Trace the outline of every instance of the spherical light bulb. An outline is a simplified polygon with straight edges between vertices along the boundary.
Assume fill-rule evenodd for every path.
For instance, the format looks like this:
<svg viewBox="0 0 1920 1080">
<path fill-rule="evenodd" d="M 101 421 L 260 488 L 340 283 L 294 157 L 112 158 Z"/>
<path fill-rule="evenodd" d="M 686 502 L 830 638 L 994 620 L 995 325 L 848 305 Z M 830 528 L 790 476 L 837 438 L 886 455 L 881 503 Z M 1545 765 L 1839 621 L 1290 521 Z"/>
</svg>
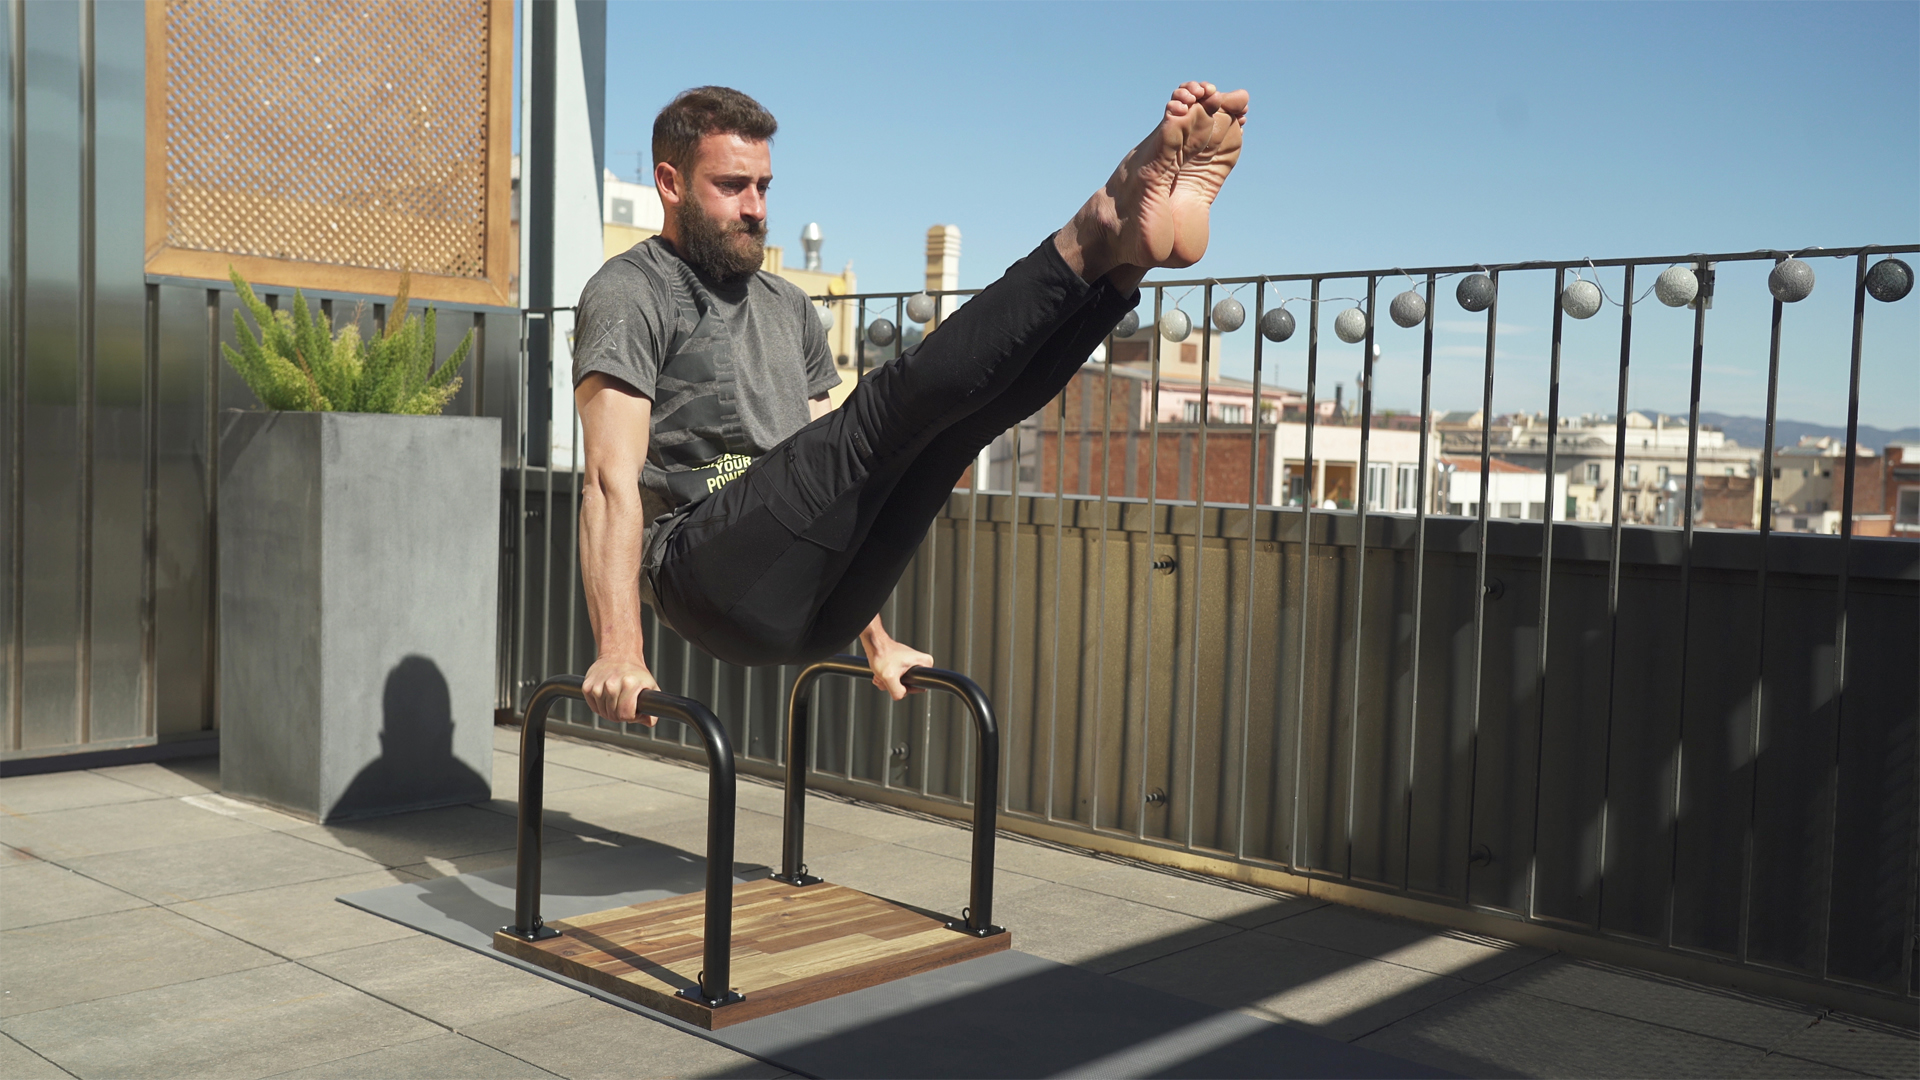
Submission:
<svg viewBox="0 0 1920 1080">
<path fill-rule="evenodd" d="M 1689 268 L 1675 265 L 1662 272 L 1656 280 L 1655 293 L 1658 299 L 1667 306 L 1676 308 L 1688 305 L 1697 297 L 1699 288 L 1697 277 Z"/>
<path fill-rule="evenodd" d="M 1581 279 L 1573 282 L 1565 287 L 1560 299 L 1562 310 L 1574 319 L 1583 320 L 1591 317 L 1599 311 L 1603 299 L 1601 290 L 1594 282 Z"/>
<path fill-rule="evenodd" d="M 1212 310 L 1212 321 L 1214 329 L 1224 332 L 1232 332 L 1238 330 L 1245 323 L 1246 315 L 1244 306 L 1236 299 L 1230 296 L 1217 301 Z"/>
<path fill-rule="evenodd" d="M 1397 325 L 1404 328 L 1411 328 L 1420 324 L 1426 318 L 1426 301 L 1421 294 L 1413 290 L 1407 290 L 1396 296 L 1390 304 L 1390 316 Z"/>
<path fill-rule="evenodd" d="M 835 317 L 832 307 L 826 305 L 822 305 L 816 308 L 823 330 L 830 330 L 834 327 Z"/>
<path fill-rule="evenodd" d="M 1357 307 L 1344 310 L 1336 317 L 1334 325 L 1335 333 L 1343 342 L 1358 343 L 1365 338 L 1368 326 L 1367 314 Z"/>
<path fill-rule="evenodd" d="M 1189 336 L 1191 329 L 1191 318 L 1182 310 L 1177 307 L 1163 313 L 1159 322 L 1159 328 L 1162 336 L 1171 342 L 1182 342 Z"/>
<path fill-rule="evenodd" d="M 1785 303 L 1793 303 L 1805 299 L 1814 290 L 1815 276 L 1813 269 L 1806 263 L 1798 259 L 1787 259 L 1776 265 L 1769 274 L 1768 287 L 1773 297 Z"/>
<path fill-rule="evenodd" d="M 1496 289 L 1491 277 L 1484 273 L 1476 273 L 1462 279 L 1456 289 L 1456 299 L 1461 307 L 1470 312 L 1479 312 L 1487 310 L 1492 304 L 1495 298 Z"/>
<path fill-rule="evenodd" d="M 906 301 L 905 308 L 906 318 L 918 324 L 924 324 L 931 320 L 936 313 L 935 300 L 924 291 L 911 297 Z"/>
<path fill-rule="evenodd" d="M 1265 311 L 1260 322 L 1260 331 L 1267 340 L 1277 343 L 1286 342 L 1295 331 L 1296 323 L 1293 315 L 1283 307 Z"/>
<path fill-rule="evenodd" d="M 890 320 L 883 318 L 872 320 L 867 329 L 867 337 L 869 342 L 878 347 L 884 347 L 890 345 L 896 338 L 896 327 Z"/>
<path fill-rule="evenodd" d="M 1123 315 L 1113 330 L 1113 334 L 1118 337 L 1125 338 L 1130 337 L 1138 331 L 1140 324 L 1140 318 L 1137 310 L 1130 310 Z"/>
<path fill-rule="evenodd" d="M 1905 261 L 1895 258 L 1886 258 L 1872 266 L 1868 272 L 1865 284 L 1867 292 L 1876 300 L 1889 303 L 1896 302 L 1907 296 L 1913 288 L 1914 276 L 1911 268 Z"/>
<path fill-rule="evenodd" d="M 1100 343 L 1095 345 L 1088 357 L 1088 361 L 1095 364 L 1100 364 L 1105 362 L 1107 350 L 1104 343 Z"/>
</svg>

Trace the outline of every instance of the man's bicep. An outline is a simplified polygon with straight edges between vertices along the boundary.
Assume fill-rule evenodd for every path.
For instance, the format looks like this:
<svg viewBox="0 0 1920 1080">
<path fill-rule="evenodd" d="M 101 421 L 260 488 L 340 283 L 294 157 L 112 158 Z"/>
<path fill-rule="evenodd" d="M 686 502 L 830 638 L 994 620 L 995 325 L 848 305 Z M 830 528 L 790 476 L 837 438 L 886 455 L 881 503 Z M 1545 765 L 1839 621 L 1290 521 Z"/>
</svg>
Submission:
<svg viewBox="0 0 1920 1080">
<path fill-rule="evenodd" d="M 590 482 L 602 476 L 637 479 L 644 464 L 649 444 L 652 400 L 632 386 L 603 372 L 589 372 L 575 388 L 575 403 L 581 422 L 587 470 Z"/>
</svg>

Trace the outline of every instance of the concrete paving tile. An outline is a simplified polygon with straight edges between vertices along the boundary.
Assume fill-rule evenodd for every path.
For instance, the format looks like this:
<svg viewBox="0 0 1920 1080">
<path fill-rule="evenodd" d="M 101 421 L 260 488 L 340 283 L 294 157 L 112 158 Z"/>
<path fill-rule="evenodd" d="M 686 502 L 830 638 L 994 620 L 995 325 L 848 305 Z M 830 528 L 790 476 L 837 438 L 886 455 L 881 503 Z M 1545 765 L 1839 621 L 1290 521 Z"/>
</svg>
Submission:
<svg viewBox="0 0 1920 1080">
<path fill-rule="evenodd" d="M 1329 904 L 1303 915 L 1259 927 L 1261 932 L 1473 982 L 1488 982 L 1540 961 L 1550 954 L 1541 950 Z"/>
<path fill-rule="evenodd" d="M 1002 834 L 997 840 L 995 852 L 996 867 L 1055 882 L 1062 882 L 1108 869 L 1116 864 L 1086 854 L 1061 850 Z M 971 829 L 953 829 L 900 841 L 902 845 L 962 859 L 971 858 Z"/>
<path fill-rule="evenodd" d="M 377 1077 L 381 1080 L 470 1080 L 479 1076 L 494 1080 L 551 1080 L 555 1075 L 457 1034 L 449 1033 L 274 1075 L 273 1080 L 366 1080 Z"/>
<path fill-rule="evenodd" d="M 41 813 L 0 816 L 0 841 L 53 862 L 104 854 L 256 833 L 256 827 L 234 818 L 191 806 L 178 799 L 151 799 L 139 802 L 104 805 Z"/>
<path fill-rule="evenodd" d="M 706 820 L 707 800 L 642 785 L 608 780 L 598 785 L 548 793 L 544 801 L 543 820 L 547 825 L 575 833 L 618 833 L 636 835 L 650 823 L 664 824 L 689 819 Z M 510 810 L 517 815 L 517 803 L 504 807 L 495 803 L 494 810 Z"/>
<path fill-rule="evenodd" d="M 0 870 L 0 931 L 146 906 L 147 901 L 62 867 L 36 860 L 32 862 L 6 866 Z"/>
<path fill-rule="evenodd" d="M 617 783 L 615 778 L 571 768 L 548 761 L 544 770 L 544 790 L 549 797 L 554 793 L 588 786 Z M 493 757 L 492 798 L 517 803 L 519 785 L 519 759 L 517 755 L 497 754 Z"/>
<path fill-rule="evenodd" d="M 0 845 L 0 866 L 13 866 L 37 863 L 42 861 L 28 852 L 6 845 Z"/>
<path fill-rule="evenodd" d="M 67 771 L 0 779 L 0 814 L 30 814 L 92 806 L 148 800 L 159 797 L 152 791 L 92 772 L 84 771 Z"/>
<path fill-rule="evenodd" d="M 870 805 L 812 796 L 807 802 L 806 817 L 808 822 L 891 843 L 901 843 L 918 838 L 944 838 L 945 833 L 958 832 L 965 836 L 971 836 L 970 829 L 957 823 L 934 821 Z"/>
<path fill-rule="evenodd" d="M 1229 884 L 1197 880 L 1144 867 L 1101 864 L 1101 869 L 1066 880 L 1071 886 L 1247 929 L 1291 917 L 1325 906 L 1325 902 L 1306 897 L 1238 889 Z"/>
<path fill-rule="evenodd" d="M 1243 931 L 1115 973 L 1117 977 L 1225 1009 L 1242 1008 L 1311 1028 L 1323 1036 L 1349 1041 L 1468 989 L 1471 984 L 1422 971 L 1250 931 Z"/>
<path fill-rule="evenodd" d="M 926 851 L 889 844 L 877 844 L 841 852 L 816 855 L 809 850 L 807 857 L 810 872 L 830 882 L 956 918 L 969 903 L 971 863 Z M 993 883 L 997 919 L 1001 900 L 1048 884 L 1040 879 L 996 869 Z"/>
<path fill-rule="evenodd" d="M 1809 1023 L 1773 1048 L 1779 1053 L 1880 1077 L 1920 1077 L 1920 1032 L 1880 1022 L 1836 1014 L 1829 1014 L 1815 1022 Z"/>
<path fill-rule="evenodd" d="M 305 826 L 291 831 L 289 835 L 359 855 L 392 868 L 423 862 L 428 858 L 454 859 L 460 856 L 512 847 L 516 841 L 514 818 L 475 806 L 456 806 L 341 823 Z M 556 841 L 565 835 L 549 826 L 545 838 Z"/>
<path fill-rule="evenodd" d="M 549 764 L 559 764 L 584 771 L 688 794 L 705 794 L 706 774 L 703 768 L 650 755 L 623 752 L 613 748 L 549 737 L 546 746 L 546 759 Z"/>
<path fill-rule="evenodd" d="M 220 790 L 218 755 L 110 767 L 94 770 L 97 774 L 147 789 L 165 796 L 187 796 Z"/>
<path fill-rule="evenodd" d="M 1478 986 L 1355 1041 L 1357 1045 L 1471 1076 L 1606 1077 L 1713 1077 L 1743 1075 L 1820 1075 L 1823 1070 L 1776 1056 L 1763 1060 L 1760 1049 L 1489 986 Z"/>
<path fill-rule="evenodd" d="M 1700 985 L 1656 974 L 1585 960 L 1556 956 L 1507 975 L 1494 983 L 1498 988 L 1549 998 L 1563 1003 L 1746 1044 L 1762 1049 L 1772 1047 L 1813 1022 L 1818 1009 Z"/>
<path fill-rule="evenodd" d="M 0 932 L 0 954 L 5 957 L 6 983 L 0 991 L 0 1016 L 10 1017 L 273 964 L 275 956 L 164 909 L 149 907 Z"/>
<path fill-rule="evenodd" d="M 630 1080 L 632 1076 L 776 1078 L 786 1071 L 629 1011 L 596 1000 L 584 999 L 481 1024 L 462 1034 L 556 1074 L 578 1080 Z"/>
<path fill-rule="evenodd" d="M 521 727 L 496 724 L 492 729 L 493 744 L 496 753 L 517 753 L 520 746 L 522 731 Z"/>
<path fill-rule="evenodd" d="M 435 1025 L 297 965 L 283 964 L 192 981 L 44 1011 L 11 1021 L 7 1031 L 20 1041 L 76 1075 L 87 1077 L 186 1077 L 241 1080 L 338 1059 L 443 1033 Z"/>
<path fill-rule="evenodd" d="M 1114 972 L 1236 932 L 1231 927 L 1110 896 L 1048 882 L 995 899 L 992 921 L 1012 931 L 1014 948 L 1037 956 L 1102 972 Z"/>
<path fill-rule="evenodd" d="M 509 847 L 486 852 L 480 852 L 448 859 L 431 856 L 419 863 L 409 864 L 395 869 L 422 879 L 454 876 L 514 865 L 517 858 L 517 847 Z M 551 860 L 618 847 L 617 838 L 594 836 L 577 836 L 549 830 L 543 843 L 543 859 Z"/>
<path fill-rule="evenodd" d="M 179 797 L 179 801 L 199 809 L 229 817 L 272 831 L 287 832 L 312 826 L 315 822 L 264 804 L 230 796 L 217 792 L 203 792 Z"/>
<path fill-rule="evenodd" d="M 13 1080 L 66 1080 L 72 1075 L 9 1037 L 0 1034 L 0 1075 Z"/>
<path fill-rule="evenodd" d="M 370 860 L 280 833 L 259 831 L 244 835 L 69 860 L 69 866 L 107 884 L 161 905 L 234 893 L 248 892 L 305 881 L 363 873 L 379 866 Z"/>
<path fill-rule="evenodd" d="M 779 817 L 742 809 L 736 814 L 735 863 L 760 864 L 778 869 L 782 852 L 783 824 Z M 703 856 L 706 848 L 706 819 L 703 813 L 698 817 L 679 820 L 655 827 L 644 823 L 638 824 L 626 835 L 634 835 Z M 875 840 L 815 825 L 810 822 L 806 826 L 805 849 L 809 863 L 820 857 L 878 844 Z"/>
<path fill-rule="evenodd" d="M 489 1020 L 580 999 L 581 992 L 466 948 L 424 935 L 307 958 L 305 965 L 450 1028 L 460 1031 Z"/>
<path fill-rule="evenodd" d="M 170 911 L 284 957 L 299 958 L 362 945 L 415 937 L 419 933 L 403 925 L 335 902 L 340 895 L 421 879 L 402 870 L 381 869 L 367 872 L 172 904 Z"/>
</svg>

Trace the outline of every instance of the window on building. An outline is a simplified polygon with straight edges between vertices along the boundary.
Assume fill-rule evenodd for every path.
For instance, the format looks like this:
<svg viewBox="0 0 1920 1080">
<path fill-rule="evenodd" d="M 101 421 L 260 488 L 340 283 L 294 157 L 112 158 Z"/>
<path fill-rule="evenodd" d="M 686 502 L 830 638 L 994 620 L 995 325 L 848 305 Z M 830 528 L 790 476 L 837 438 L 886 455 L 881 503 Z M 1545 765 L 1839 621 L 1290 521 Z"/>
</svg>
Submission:
<svg viewBox="0 0 1920 1080">
<path fill-rule="evenodd" d="M 1398 466 L 1395 493 L 1395 507 L 1402 512 L 1413 512 L 1418 509 L 1419 493 L 1418 469 L 1416 465 L 1402 464 Z"/>
<path fill-rule="evenodd" d="M 1637 463 L 1627 466 L 1627 482 L 1631 485 L 1638 485 L 1640 482 L 1640 467 Z"/>
<path fill-rule="evenodd" d="M 1736 471 L 1734 467 L 1728 465 L 1724 470 L 1724 475 L 1731 477 L 1736 475 Z"/>
<path fill-rule="evenodd" d="M 1242 424 L 1247 422 L 1246 415 L 1246 406 L 1237 404 L 1221 405 L 1220 412 L 1220 419 L 1223 424 Z"/>
<path fill-rule="evenodd" d="M 1518 502 L 1502 502 L 1501 507 L 1500 516 L 1504 518 L 1515 519 L 1522 517 L 1522 503 Z"/>
<path fill-rule="evenodd" d="M 1657 483 L 1663 485 L 1670 479 L 1670 469 L 1666 466 L 1660 466 L 1657 468 L 1656 479 Z"/>
<path fill-rule="evenodd" d="M 1628 495 L 1627 500 L 1627 512 L 1638 514 L 1638 499 L 1637 495 Z"/>
<path fill-rule="evenodd" d="M 1185 423 L 1197 424 L 1202 422 L 1202 405 L 1198 402 L 1190 401 L 1183 404 L 1183 419 Z"/>
<path fill-rule="evenodd" d="M 1899 525 L 1920 526 L 1920 488 L 1909 488 L 1900 489 L 1897 494 L 1896 520 Z"/>
<path fill-rule="evenodd" d="M 1447 504 L 1447 514 L 1454 516 L 1463 516 L 1465 509 L 1464 504 L 1455 502 L 1451 502 Z"/>
<path fill-rule="evenodd" d="M 1585 467 L 1585 482 L 1589 484 L 1599 484 L 1601 477 L 1601 467 L 1599 463 L 1595 462 L 1593 463 L 1587 463 Z"/>
<path fill-rule="evenodd" d="M 612 219 L 614 223 L 629 225 L 634 224 L 634 203 L 632 199 L 616 197 L 611 199 Z"/>
<path fill-rule="evenodd" d="M 1532 520 L 1539 520 L 1545 517 L 1546 504 L 1541 502 L 1528 503 L 1528 517 Z"/>
<path fill-rule="evenodd" d="M 1366 503 L 1369 510 L 1382 511 L 1390 509 L 1388 501 L 1390 491 L 1391 465 L 1370 463 L 1367 470 Z"/>
<path fill-rule="evenodd" d="M 1772 469 L 1773 478 L 1777 480 L 1781 478 L 1782 474 L 1782 469 L 1777 466 Z"/>
</svg>

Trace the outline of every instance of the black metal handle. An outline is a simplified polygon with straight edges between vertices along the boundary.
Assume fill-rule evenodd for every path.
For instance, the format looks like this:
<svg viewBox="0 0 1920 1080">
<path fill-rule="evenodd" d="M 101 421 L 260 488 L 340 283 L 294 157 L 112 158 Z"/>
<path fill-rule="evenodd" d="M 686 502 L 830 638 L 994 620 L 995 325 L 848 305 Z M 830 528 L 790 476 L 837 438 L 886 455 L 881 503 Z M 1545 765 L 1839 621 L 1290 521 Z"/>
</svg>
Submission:
<svg viewBox="0 0 1920 1080">
<path fill-rule="evenodd" d="M 676 720 L 695 728 L 702 736 L 709 763 L 709 796 L 704 945 L 704 965 L 696 995 L 693 987 L 680 993 L 714 1008 L 742 999 L 729 987 L 734 839 L 736 814 L 735 763 L 729 735 L 715 715 L 698 701 L 654 691 L 643 691 L 638 699 L 640 713 Z M 549 677 L 533 692 L 524 719 L 521 745 L 515 924 L 504 930 L 532 942 L 557 934 L 544 926 L 538 911 L 541 887 L 544 739 L 548 711 L 561 698 L 584 700 L 582 677 L 574 674 Z"/>
<path fill-rule="evenodd" d="M 997 725 L 990 702 L 976 682 L 958 673 L 938 668 L 914 667 L 901 678 L 908 687 L 943 690 L 962 699 L 971 714 L 979 740 L 976 772 L 970 896 L 963 922 L 948 922 L 951 928 L 982 937 L 1004 932 L 991 922 L 999 769 L 999 742 Z M 874 674 L 866 659 L 840 654 L 807 666 L 797 677 L 790 692 L 786 752 L 786 793 L 783 839 L 783 870 L 776 878 L 801 887 L 821 880 L 804 873 L 804 820 L 812 686 L 819 675 L 834 674 L 871 678 Z"/>
</svg>

